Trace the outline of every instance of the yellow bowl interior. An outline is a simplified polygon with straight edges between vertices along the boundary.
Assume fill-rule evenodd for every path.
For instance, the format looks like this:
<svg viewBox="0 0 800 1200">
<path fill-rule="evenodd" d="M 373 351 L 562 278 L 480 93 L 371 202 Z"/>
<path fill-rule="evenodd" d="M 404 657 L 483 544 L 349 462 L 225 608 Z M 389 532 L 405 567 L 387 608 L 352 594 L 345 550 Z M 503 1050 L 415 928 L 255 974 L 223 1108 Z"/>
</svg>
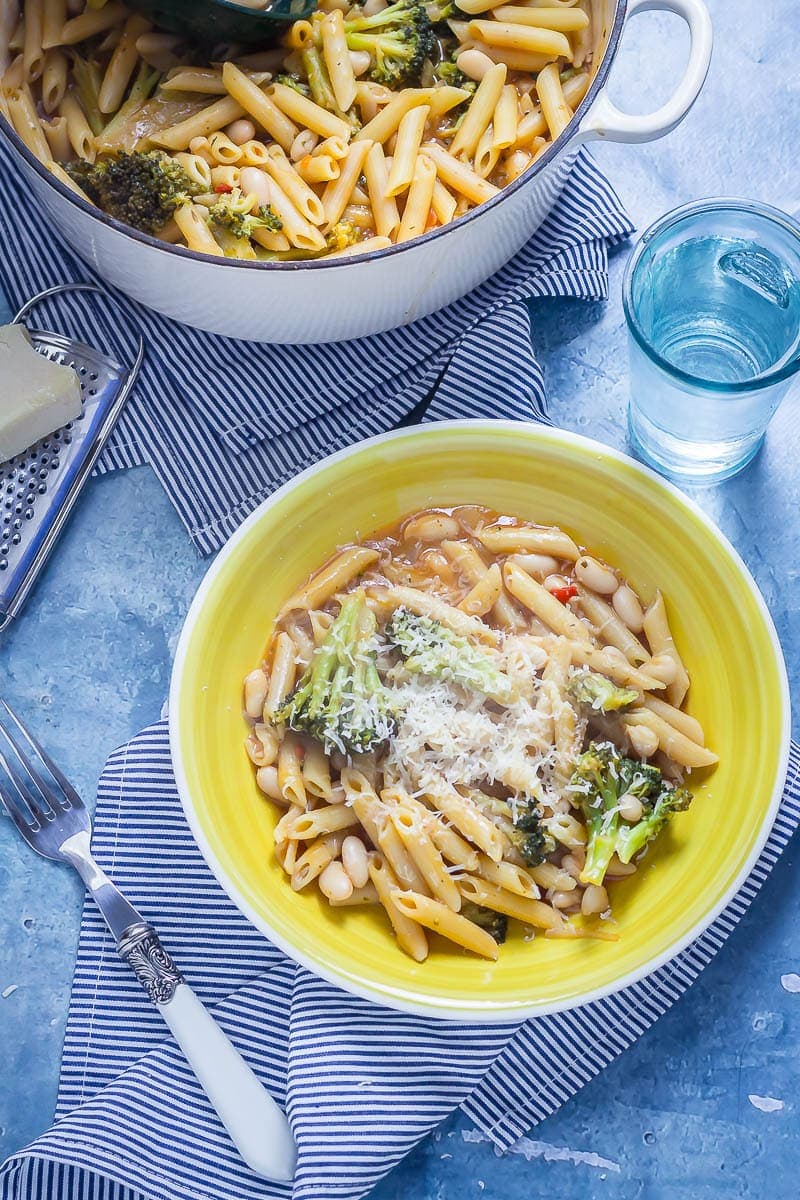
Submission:
<svg viewBox="0 0 800 1200">
<path fill-rule="evenodd" d="M 743 566 L 689 504 L 639 468 L 582 439 L 531 427 L 468 423 L 417 430 L 365 445 L 301 478 L 255 515 L 212 568 L 187 622 L 177 660 L 171 700 L 172 745 L 184 806 L 207 859 L 234 900 L 259 927 L 298 960 L 352 989 L 397 1006 L 422 1008 L 446 1016 L 478 1015 L 492 1021 L 574 1004 L 632 979 L 673 952 L 720 907 L 765 835 L 783 772 L 787 737 L 785 673 L 769 619 Z M 523 941 L 518 929 L 511 934 L 496 964 L 488 964 L 442 942 L 420 966 L 398 950 L 381 910 L 331 910 L 313 890 L 293 894 L 271 851 L 276 809 L 259 794 L 242 744 L 246 729 L 241 710 L 241 680 L 260 659 L 279 603 L 340 543 L 358 538 L 416 508 L 476 502 L 543 523 L 556 523 L 621 569 L 646 601 L 658 586 L 665 595 L 676 640 L 692 677 L 689 711 L 702 722 L 721 761 L 717 770 L 697 780 L 692 810 L 676 819 L 633 879 L 612 886 L 620 942 Z"/>
</svg>

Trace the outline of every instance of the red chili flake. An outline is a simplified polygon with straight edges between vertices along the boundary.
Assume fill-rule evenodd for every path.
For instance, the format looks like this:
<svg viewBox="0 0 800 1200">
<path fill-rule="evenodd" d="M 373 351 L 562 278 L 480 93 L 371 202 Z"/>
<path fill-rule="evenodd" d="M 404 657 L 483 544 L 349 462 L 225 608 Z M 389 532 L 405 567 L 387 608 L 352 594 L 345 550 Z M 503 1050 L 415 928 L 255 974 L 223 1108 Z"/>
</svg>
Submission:
<svg viewBox="0 0 800 1200">
<path fill-rule="evenodd" d="M 578 595 L 578 590 L 576 586 L 572 585 L 568 585 L 552 591 L 552 595 L 560 602 L 565 605 L 571 599 Z"/>
<path fill-rule="evenodd" d="M 233 192 L 233 187 L 230 185 L 222 183 L 218 183 L 214 188 L 215 193 L 220 194 L 225 194 Z"/>
</svg>

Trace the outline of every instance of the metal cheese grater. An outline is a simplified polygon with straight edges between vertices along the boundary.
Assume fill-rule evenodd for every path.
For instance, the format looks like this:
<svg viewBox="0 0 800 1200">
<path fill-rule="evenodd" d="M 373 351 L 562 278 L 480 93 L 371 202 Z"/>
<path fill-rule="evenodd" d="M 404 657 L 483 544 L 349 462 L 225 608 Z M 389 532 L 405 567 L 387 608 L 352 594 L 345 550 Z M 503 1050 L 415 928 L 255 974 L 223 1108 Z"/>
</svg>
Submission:
<svg viewBox="0 0 800 1200">
<path fill-rule="evenodd" d="M 144 354 L 144 344 L 140 335 L 134 363 L 127 366 L 89 346 L 55 333 L 26 326 L 36 350 L 51 360 L 73 367 L 79 376 L 83 408 L 79 417 L 0 466 L 0 630 L 4 630 L 19 611 L 63 528 L 84 483 L 92 469 L 135 382 Z M 16 314 L 12 323 L 20 323 L 40 301 L 67 292 L 81 291 L 101 294 L 107 302 L 114 299 L 97 286 L 77 283 L 54 286 L 34 296 Z"/>
</svg>

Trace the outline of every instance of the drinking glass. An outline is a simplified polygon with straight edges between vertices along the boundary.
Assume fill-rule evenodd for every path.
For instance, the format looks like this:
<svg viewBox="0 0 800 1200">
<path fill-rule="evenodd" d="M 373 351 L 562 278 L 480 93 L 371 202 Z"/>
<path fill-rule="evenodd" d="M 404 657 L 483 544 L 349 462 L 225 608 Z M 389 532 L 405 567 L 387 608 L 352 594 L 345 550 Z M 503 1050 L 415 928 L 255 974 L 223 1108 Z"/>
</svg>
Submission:
<svg viewBox="0 0 800 1200">
<path fill-rule="evenodd" d="M 688 482 L 715 482 L 736 474 L 759 450 L 769 422 L 800 368 L 800 224 L 781 211 L 756 202 L 715 198 L 690 204 L 666 214 L 643 234 L 628 263 L 623 284 L 623 301 L 629 334 L 631 397 L 629 407 L 629 432 L 636 454 L 665 475 Z"/>
</svg>

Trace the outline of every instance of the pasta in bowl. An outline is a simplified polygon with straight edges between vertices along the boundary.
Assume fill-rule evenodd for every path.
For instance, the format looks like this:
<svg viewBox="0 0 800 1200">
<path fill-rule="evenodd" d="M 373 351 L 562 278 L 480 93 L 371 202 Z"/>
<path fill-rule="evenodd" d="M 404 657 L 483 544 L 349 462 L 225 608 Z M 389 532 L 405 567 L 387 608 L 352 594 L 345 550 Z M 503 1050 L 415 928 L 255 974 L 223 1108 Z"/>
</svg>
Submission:
<svg viewBox="0 0 800 1200">
<path fill-rule="evenodd" d="M 295 892 L 315 883 L 331 905 L 382 905 L 400 948 L 420 963 L 429 957 L 428 930 L 493 961 L 506 937 L 509 916 L 521 923 L 526 936 L 615 938 L 607 881 L 633 876 L 655 838 L 692 802 L 683 776 L 717 763 L 699 722 L 681 709 L 691 681 L 671 633 L 664 600 L 658 591 L 647 608 L 613 568 L 581 550 L 570 535 L 472 505 L 414 513 L 390 529 L 339 551 L 281 606 L 264 660 L 244 680 L 244 708 L 253 725 L 245 743 L 261 792 L 286 812 L 275 825 L 275 852 Z"/>
<path fill-rule="evenodd" d="M 771 624 L 753 582 L 731 549 L 688 501 L 628 460 L 570 434 L 491 423 L 458 423 L 387 436 L 334 457 L 284 489 L 251 517 L 215 565 L 190 611 L 176 659 L 170 706 L 173 758 L 183 803 L 199 844 L 224 887 L 256 925 L 297 960 L 352 991 L 393 1006 L 451 1018 L 509 1020 L 581 1003 L 631 982 L 676 953 L 712 920 L 747 873 L 772 823 L 784 774 L 788 739 L 785 673 Z M 304 704 L 314 666 L 317 697 L 338 677 L 339 694 L 351 697 L 346 722 L 318 723 L 342 709 Z M 242 679 L 249 675 L 245 700 L 252 717 L 249 758 L 243 751 Z M 259 667 L 272 629 L 268 677 Z M 371 704 L 355 702 L 366 678 Z M 627 781 L 605 796 L 615 771 Z M 374 672 L 387 694 L 376 705 Z M 489 936 L 509 922 L 502 946 Z M 330 653 L 337 640 L 347 669 Z"/>
<path fill-rule="evenodd" d="M 599 0 L 504 6 L 533 14 L 509 23 L 487 11 L 446 15 L 447 0 L 391 6 L 328 4 L 291 34 L 298 44 L 251 52 L 228 45 L 201 52 L 141 23 L 119 0 L 93 3 L 54 0 L 0 0 L 0 142 L 21 170 L 20 184 L 34 213 L 42 211 L 42 239 L 54 229 L 105 279 L 148 307 L 190 325 L 240 339 L 316 343 L 362 337 L 425 316 L 458 298 L 490 276 L 528 241 L 555 203 L 572 169 L 581 142 L 597 138 L 647 142 L 673 130 L 699 95 L 710 60 L 711 28 L 703 0 L 656 0 L 689 25 L 690 50 L 686 73 L 660 110 L 639 118 L 617 112 L 604 92 L 628 16 L 653 0 Z M 407 58 L 411 43 L 379 29 L 385 13 L 422 25 L 425 54 Z M 549 44 L 542 53 L 486 42 L 481 26 L 494 23 L 490 36 L 503 39 L 508 28 L 522 28 L 525 44 Z M 340 60 L 348 79 L 336 75 L 343 28 L 345 41 L 371 39 L 372 52 L 360 44 Z M 520 52 L 529 56 L 526 65 L 505 60 Z M 580 23 L 566 32 L 551 21 Z M 442 77 L 444 48 L 451 79 Z M 484 118 L 492 109 L 492 138 Z"/>
<path fill-rule="evenodd" d="M 489 199 L 525 172 L 565 129 L 589 89 L 601 28 L 594 0 L 553 0 L 552 4 L 489 5 L 487 0 L 393 0 L 346 4 L 323 0 L 311 20 L 295 20 L 276 49 L 202 48 L 154 26 L 148 17 L 117 2 L 92 4 L 65 20 L 64 4 L 27 0 L 17 29 L 10 31 L 8 64 L 0 82 L 0 105 L 29 150 L 80 197 L 141 232 L 204 254 L 246 261 L 270 262 L 380 250 L 443 226 Z"/>
</svg>

